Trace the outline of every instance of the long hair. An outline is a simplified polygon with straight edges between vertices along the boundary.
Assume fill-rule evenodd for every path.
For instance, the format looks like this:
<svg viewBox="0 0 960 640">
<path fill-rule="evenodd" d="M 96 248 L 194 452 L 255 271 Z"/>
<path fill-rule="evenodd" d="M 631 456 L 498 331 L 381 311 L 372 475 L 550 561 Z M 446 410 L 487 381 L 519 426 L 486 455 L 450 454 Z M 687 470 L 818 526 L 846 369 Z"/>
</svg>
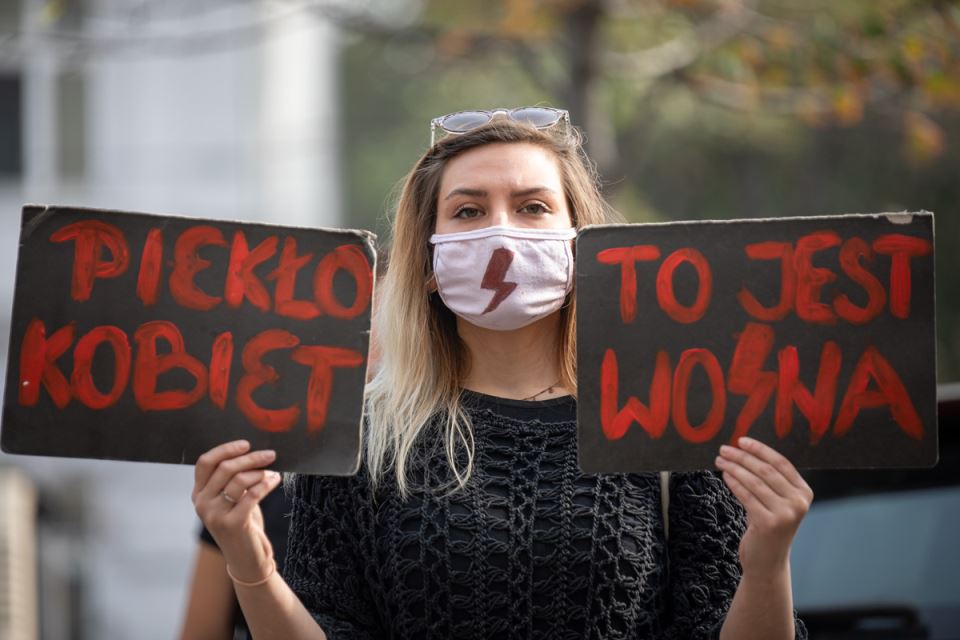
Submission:
<svg viewBox="0 0 960 640">
<path fill-rule="evenodd" d="M 377 369 L 367 388 L 367 429 L 364 439 L 367 469 L 374 487 L 389 474 L 394 474 L 400 494 L 408 497 L 411 488 L 407 470 L 427 426 L 436 420 L 452 478 L 449 489 L 463 488 L 472 473 L 474 454 L 472 425 L 460 402 L 461 386 L 470 366 L 468 350 L 457 333 L 455 316 L 432 290 L 432 266 L 429 239 L 435 228 L 439 187 L 447 162 L 468 150 L 493 143 L 532 143 L 551 151 L 557 159 L 566 199 L 575 227 L 606 222 L 615 216 L 601 197 L 596 169 L 583 151 L 579 131 L 563 124 L 544 131 L 502 118 L 467 133 L 442 138 L 423 155 L 404 180 L 393 222 L 393 236 L 387 273 L 380 287 L 373 322 L 379 353 Z M 574 299 L 572 294 L 561 310 L 558 348 L 562 386 L 576 393 L 576 335 Z"/>
</svg>

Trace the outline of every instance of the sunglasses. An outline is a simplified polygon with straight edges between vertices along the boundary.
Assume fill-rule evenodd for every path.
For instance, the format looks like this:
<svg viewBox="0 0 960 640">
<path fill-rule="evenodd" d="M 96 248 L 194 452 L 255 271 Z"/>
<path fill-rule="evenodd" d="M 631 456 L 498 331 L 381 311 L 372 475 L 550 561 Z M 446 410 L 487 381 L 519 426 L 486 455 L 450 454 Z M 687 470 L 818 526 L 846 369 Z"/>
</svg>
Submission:
<svg viewBox="0 0 960 640">
<path fill-rule="evenodd" d="M 565 110 L 546 107 L 521 107 L 513 109 L 500 108 L 492 110 L 473 110 L 456 112 L 435 118 L 431 122 L 431 147 L 447 134 L 463 134 L 488 123 L 498 116 L 504 116 L 514 121 L 531 125 L 538 129 L 546 129 L 554 126 L 561 122 L 569 126 L 569 113 Z"/>
</svg>

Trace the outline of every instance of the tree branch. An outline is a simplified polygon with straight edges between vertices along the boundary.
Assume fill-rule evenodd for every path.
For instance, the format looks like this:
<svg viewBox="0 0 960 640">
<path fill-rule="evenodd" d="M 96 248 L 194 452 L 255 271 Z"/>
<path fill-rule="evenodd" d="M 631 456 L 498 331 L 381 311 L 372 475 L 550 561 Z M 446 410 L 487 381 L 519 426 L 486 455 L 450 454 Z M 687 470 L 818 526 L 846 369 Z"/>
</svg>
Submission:
<svg viewBox="0 0 960 640">
<path fill-rule="evenodd" d="M 680 74 L 676 78 L 705 101 L 730 109 L 741 111 L 753 111 L 762 110 L 767 113 L 778 115 L 803 115 L 821 117 L 832 115 L 834 111 L 832 99 L 845 85 L 837 86 L 833 85 L 815 88 L 807 87 L 764 87 L 757 85 L 734 82 L 712 76 L 703 75 Z M 864 105 L 878 103 L 895 97 L 898 92 L 871 85 L 869 91 L 862 92 L 859 97 Z"/>
<path fill-rule="evenodd" d="M 752 3 L 730 1 L 710 19 L 700 24 L 687 33 L 672 40 L 638 51 L 629 53 L 611 52 L 606 53 L 607 67 L 612 71 L 627 74 L 639 79 L 647 80 L 668 75 L 693 64 L 705 54 L 718 48 L 744 31 L 757 16 L 753 9 Z"/>
</svg>

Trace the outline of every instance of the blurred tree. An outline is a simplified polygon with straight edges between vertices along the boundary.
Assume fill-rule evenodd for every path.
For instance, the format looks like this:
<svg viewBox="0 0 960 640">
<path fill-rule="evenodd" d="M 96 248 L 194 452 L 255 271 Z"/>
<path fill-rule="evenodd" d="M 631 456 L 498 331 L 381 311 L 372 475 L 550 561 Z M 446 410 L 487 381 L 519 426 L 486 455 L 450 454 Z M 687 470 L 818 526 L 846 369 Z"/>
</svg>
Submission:
<svg viewBox="0 0 960 640">
<path fill-rule="evenodd" d="M 383 40 L 396 50 L 405 44 L 430 57 L 432 69 L 483 64 L 507 53 L 533 86 L 549 100 L 566 106 L 589 135 L 589 151 L 605 175 L 623 175 L 620 167 L 625 158 L 620 141 L 632 139 L 647 124 L 632 106 L 654 93 L 681 86 L 702 101 L 743 112 L 792 115 L 811 125 L 857 125 L 868 110 L 896 112 L 903 122 L 905 154 L 918 165 L 936 159 L 945 149 L 944 133 L 936 118 L 942 111 L 960 111 L 960 2 L 943 0 L 629 0 L 424 0 L 414 18 L 400 21 L 328 7 L 320 10 L 349 30 Z M 632 100 L 613 104 L 611 94 L 628 93 Z"/>
<path fill-rule="evenodd" d="M 382 196 L 427 145 L 429 118 L 460 109 L 547 103 L 570 109 L 574 122 L 585 130 L 591 156 L 598 162 L 609 199 L 632 220 L 750 217 L 925 209 L 937 211 L 937 283 L 939 366 L 941 380 L 960 379 L 960 214 L 960 3 L 938 0 L 491 0 L 482 3 L 459 0 L 424 0 L 418 4 L 391 3 L 392 12 L 319 9 L 351 32 L 344 65 L 346 178 L 356 224 L 387 230 L 380 213 L 391 208 Z"/>
</svg>

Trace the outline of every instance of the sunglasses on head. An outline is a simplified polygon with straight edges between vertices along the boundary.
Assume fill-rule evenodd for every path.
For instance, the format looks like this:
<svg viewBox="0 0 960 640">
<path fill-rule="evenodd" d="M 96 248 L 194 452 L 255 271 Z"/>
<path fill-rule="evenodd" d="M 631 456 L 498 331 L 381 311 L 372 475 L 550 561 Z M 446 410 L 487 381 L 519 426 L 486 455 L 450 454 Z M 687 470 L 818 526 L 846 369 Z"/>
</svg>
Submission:
<svg viewBox="0 0 960 640">
<path fill-rule="evenodd" d="M 569 113 L 565 110 L 546 107 L 521 107 L 512 109 L 501 108 L 490 110 L 473 110 L 456 112 L 435 118 L 431 122 L 431 146 L 448 134 L 463 134 L 488 123 L 498 116 L 502 116 L 514 121 L 529 124 L 538 129 L 546 129 L 554 126 L 561 122 L 569 125 Z"/>
</svg>

